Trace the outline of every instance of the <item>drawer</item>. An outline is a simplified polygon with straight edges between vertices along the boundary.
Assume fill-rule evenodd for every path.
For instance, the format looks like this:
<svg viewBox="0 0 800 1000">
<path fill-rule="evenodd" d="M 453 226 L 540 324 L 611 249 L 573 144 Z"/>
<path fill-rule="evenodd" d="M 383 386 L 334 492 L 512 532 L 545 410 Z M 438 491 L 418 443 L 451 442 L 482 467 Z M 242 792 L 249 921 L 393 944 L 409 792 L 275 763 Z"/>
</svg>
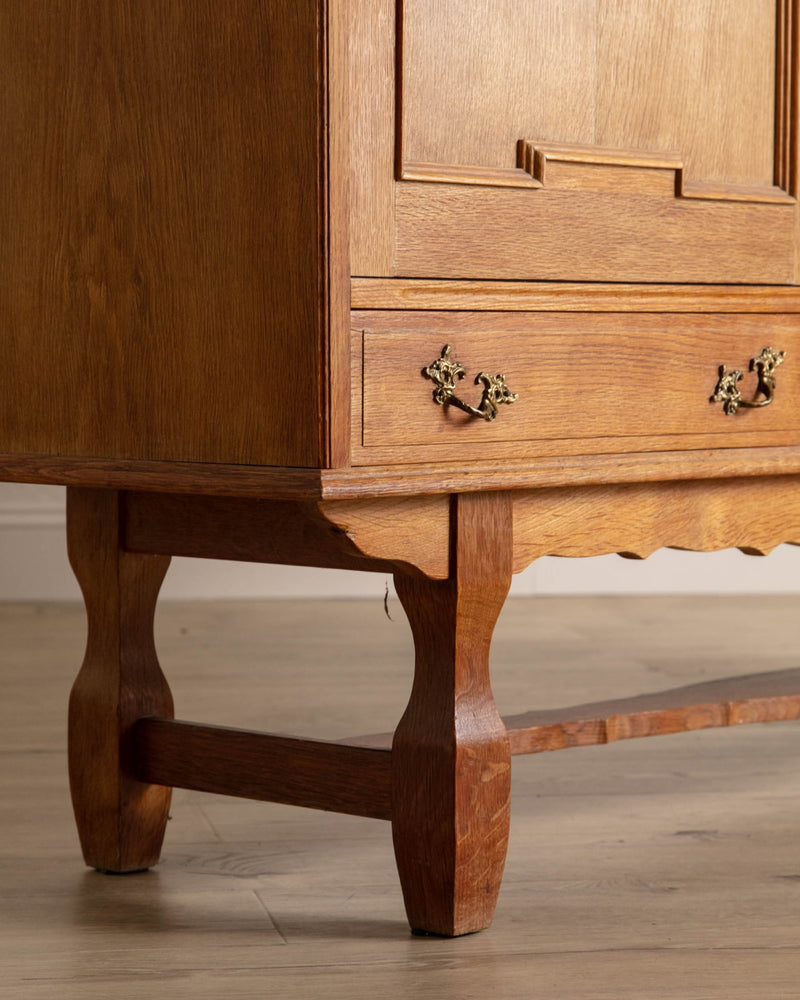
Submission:
<svg viewBox="0 0 800 1000">
<path fill-rule="evenodd" d="M 355 464 L 525 457 L 792 444 L 800 442 L 800 355 L 797 316 L 787 314 L 535 313 L 354 311 L 353 315 L 354 455 Z M 479 372 L 503 373 L 516 402 L 498 407 L 496 419 L 489 421 L 471 416 L 452 405 L 437 405 L 433 397 L 434 383 L 421 372 L 439 357 L 445 344 L 467 375 L 456 383 L 457 396 L 478 408 L 483 388 L 474 382 Z M 721 365 L 744 372 L 738 386 L 744 401 L 757 399 L 758 375 L 747 368 L 766 346 L 785 353 L 785 361 L 775 370 L 775 394 L 769 405 L 726 413 L 721 403 L 712 401 Z"/>
</svg>

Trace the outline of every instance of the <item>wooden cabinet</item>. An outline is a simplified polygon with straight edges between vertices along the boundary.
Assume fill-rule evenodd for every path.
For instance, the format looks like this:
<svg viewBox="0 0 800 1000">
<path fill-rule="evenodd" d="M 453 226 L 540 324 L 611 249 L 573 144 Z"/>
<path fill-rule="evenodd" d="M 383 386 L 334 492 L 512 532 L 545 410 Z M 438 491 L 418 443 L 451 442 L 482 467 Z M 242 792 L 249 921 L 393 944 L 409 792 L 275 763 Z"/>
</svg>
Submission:
<svg viewBox="0 0 800 1000">
<path fill-rule="evenodd" d="M 540 555 L 646 554 L 661 546 L 765 552 L 782 541 L 800 542 L 800 370 L 797 201 L 798 7 L 796 0 L 541 0 L 102 0 L 0 0 L 0 470 L 4 479 L 69 485 L 69 552 L 86 597 L 91 639 L 71 700 L 71 782 L 86 861 L 114 872 L 146 867 L 158 858 L 171 785 L 220 791 L 390 819 L 409 919 L 415 931 L 459 935 L 489 923 L 501 877 L 508 829 L 510 755 L 705 726 L 800 717 L 795 675 L 697 688 L 650 699 L 499 719 L 489 683 L 489 643 L 512 575 Z M 152 644 L 152 613 L 172 554 L 393 572 L 414 633 L 418 664 L 409 706 L 392 739 L 364 736 L 336 744 L 176 722 Z M 452 364 L 446 393 L 432 379 L 436 361 Z"/>
</svg>

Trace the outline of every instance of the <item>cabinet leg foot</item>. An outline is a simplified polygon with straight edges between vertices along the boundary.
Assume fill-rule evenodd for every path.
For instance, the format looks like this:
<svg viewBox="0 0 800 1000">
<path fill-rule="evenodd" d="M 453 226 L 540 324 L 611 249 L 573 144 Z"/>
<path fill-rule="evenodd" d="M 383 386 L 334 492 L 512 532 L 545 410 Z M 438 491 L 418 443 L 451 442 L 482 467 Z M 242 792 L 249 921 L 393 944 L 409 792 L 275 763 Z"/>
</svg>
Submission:
<svg viewBox="0 0 800 1000">
<path fill-rule="evenodd" d="M 100 871 L 122 873 L 146 869 L 158 861 L 169 809 L 171 789 L 136 781 L 127 753 L 127 741 L 132 724 L 143 715 L 173 716 L 171 693 L 157 661 L 153 633 L 153 620 L 158 592 L 170 561 L 168 557 L 128 553 L 121 548 L 123 495 L 114 491 L 69 489 L 67 507 L 69 558 L 84 595 L 88 621 L 88 635 L 85 659 L 73 687 L 69 707 L 69 764 L 72 799 L 85 862 Z"/>
<path fill-rule="evenodd" d="M 396 575 L 397 593 L 407 613 L 414 637 L 416 654 L 415 678 L 409 704 L 395 732 L 392 751 L 393 789 L 392 822 L 395 853 L 409 921 L 413 932 L 454 936 L 481 930 L 491 922 L 502 877 L 508 840 L 511 762 L 508 736 L 493 699 L 489 679 L 489 649 L 494 626 L 508 592 L 511 577 L 512 533 L 510 501 L 503 493 L 454 496 L 451 518 L 451 572 L 446 582 Z"/>
</svg>

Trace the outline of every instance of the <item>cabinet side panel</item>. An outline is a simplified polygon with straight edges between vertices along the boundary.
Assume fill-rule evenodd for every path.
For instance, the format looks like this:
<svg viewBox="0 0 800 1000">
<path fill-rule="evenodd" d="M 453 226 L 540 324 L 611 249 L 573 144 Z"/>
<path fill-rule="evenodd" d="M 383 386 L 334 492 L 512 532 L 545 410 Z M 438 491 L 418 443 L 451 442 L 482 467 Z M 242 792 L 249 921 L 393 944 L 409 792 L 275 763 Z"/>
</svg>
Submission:
<svg viewBox="0 0 800 1000">
<path fill-rule="evenodd" d="M 45 4 L 2 0 L 0 13 L 0 450 L 5 452 L 186 461 L 313 466 L 320 462 L 321 259 L 324 251 L 320 204 L 318 120 L 321 66 L 316 0 L 54 0 Z M 285 385 L 303 397 L 285 406 Z"/>
</svg>

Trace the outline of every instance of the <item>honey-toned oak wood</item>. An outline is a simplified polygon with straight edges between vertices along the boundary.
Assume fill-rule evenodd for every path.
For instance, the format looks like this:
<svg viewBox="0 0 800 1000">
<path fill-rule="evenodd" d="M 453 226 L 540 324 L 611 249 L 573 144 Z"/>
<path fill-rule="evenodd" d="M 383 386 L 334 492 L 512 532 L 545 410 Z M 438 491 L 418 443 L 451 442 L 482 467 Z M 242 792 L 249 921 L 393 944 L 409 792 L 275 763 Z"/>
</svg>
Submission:
<svg viewBox="0 0 800 1000">
<path fill-rule="evenodd" d="M 341 418 L 329 433 L 327 407 L 337 405 L 322 380 L 329 372 L 346 393 L 346 345 L 324 363 L 329 325 L 342 324 L 348 262 L 329 227 L 340 229 L 344 195 L 337 179 L 328 197 L 325 3 L 320 0 L 293 2 L 151 0 L 45 4 L 3 0 L 0 10 L 0 309 L 0 434 L 4 451 L 106 458 L 311 466 L 326 464 L 328 451 L 343 461 Z M 297 382 L 305 402 L 299 410 L 283 405 L 284 384 Z M 337 128 L 335 157 L 342 162 L 341 128 Z M 344 290 L 330 297 L 327 285 L 344 281 Z"/>
<path fill-rule="evenodd" d="M 800 668 L 706 682 L 671 690 L 629 698 L 553 710 L 535 711 L 503 717 L 508 730 L 512 754 L 523 754 L 608 743 L 624 739 L 671 734 L 699 729 L 800 719 Z"/>
<path fill-rule="evenodd" d="M 663 546 L 704 552 L 737 547 L 751 554 L 765 554 L 781 542 L 800 544 L 800 479 L 796 476 L 720 480 L 590 487 L 579 490 L 549 490 L 514 492 L 514 571 L 519 572 L 541 555 L 586 556 L 620 552 L 642 559 Z"/>
<path fill-rule="evenodd" d="M 359 425 L 358 405 L 362 406 L 360 437 L 354 437 L 354 460 L 362 464 L 382 460 L 415 461 L 448 458 L 455 447 L 461 457 L 487 460 L 493 456 L 570 454 L 745 446 L 751 444 L 792 444 L 797 438 L 796 400 L 800 400 L 800 365 L 791 356 L 800 352 L 794 315 L 513 313 L 385 312 L 354 312 L 354 371 L 362 370 L 363 396 L 354 393 L 354 431 Z M 519 397 L 512 406 L 502 406 L 494 422 L 479 421 L 452 406 L 435 405 L 432 382 L 421 373 L 440 356 L 443 344 L 452 346 L 452 359 L 466 368 L 467 376 L 458 383 L 457 395 L 476 406 L 482 391 L 473 384 L 478 372 L 504 373 L 508 388 Z M 766 344 L 786 351 L 787 361 L 777 372 L 778 388 L 772 406 L 728 416 L 712 399 L 721 364 L 745 370 Z M 753 373 L 742 385 L 743 395 L 755 395 L 757 380 Z"/>
<path fill-rule="evenodd" d="M 158 664 L 153 639 L 153 619 L 158 591 L 169 564 L 169 557 L 121 551 L 122 516 L 118 492 L 73 489 L 68 492 L 68 543 L 70 560 L 83 592 L 89 622 L 85 659 L 72 689 L 69 706 L 69 771 L 74 811 L 86 864 L 99 870 L 118 873 L 144 869 L 157 862 L 168 816 L 171 790 L 134 777 L 130 729 L 140 717 L 148 715 L 172 716 L 172 695 Z"/>
<path fill-rule="evenodd" d="M 734 8 L 707 0 L 676 0 L 668 5 L 644 5 L 577 0 L 551 5 L 521 5 L 511 0 L 488 0 L 444 6 L 431 0 L 402 0 L 400 22 L 402 29 L 401 68 L 402 160 L 466 165 L 513 166 L 516 138 L 661 152 L 685 151 L 694 180 L 773 184 L 775 153 L 775 94 L 785 86 L 775 69 L 788 70 L 785 61 L 775 66 L 776 30 L 785 35 L 791 12 L 784 6 L 778 19 L 775 0 L 743 0 Z M 730 74 L 729 59 L 741 65 L 741 73 Z"/>
<path fill-rule="evenodd" d="M 400 183 L 396 184 L 396 276 L 408 278 L 440 277 L 457 279 L 532 280 L 782 284 L 794 281 L 796 261 L 796 203 L 769 204 L 728 201 L 678 200 L 674 196 L 596 191 L 542 190 L 534 191 L 457 185 Z"/>
<path fill-rule="evenodd" d="M 626 312 L 691 313 L 800 313 L 800 290 L 793 286 L 646 285 L 594 284 L 498 281 L 455 281 L 423 279 L 352 278 L 351 305 L 355 310 L 461 310 L 561 312 L 619 312 L 622 301 Z"/>
<path fill-rule="evenodd" d="M 797 193 L 797 147 L 795 127 L 796 103 L 796 90 L 798 74 L 798 60 L 797 9 L 793 0 L 778 0 L 777 8 L 776 57 L 776 76 L 779 83 L 775 97 L 775 148 L 776 158 L 774 178 L 776 184 L 788 192 Z"/>
<path fill-rule="evenodd" d="M 536 710 L 502 717 L 508 732 L 512 756 L 609 743 L 625 739 L 674 734 L 701 729 L 800 719 L 800 668 L 750 675 L 730 677 L 632 697 L 554 709 Z M 349 738 L 345 743 L 368 748 L 389 750 L 392 740 L 391 732 Z"/>
<path fill-rule="evenodd" d="M 694 451 L 543 457 L 533 463 L 529 460 L 479 461 L 461 463 L 450 461 L 422 463 L 414 466 L 392 465 L 359 468 L 323 477 L 323 489 L 327 497 L 350 497 L 355 495 L 390 496 L 412 495 L 416 492 L 432 493 L 516 489 L 564 485 L 576 487 L 604 483 L 670 482 L 688 479 L 712 480 L 733 477 L 748 477 L 797 474 L 800 470 L 800 449 L 795 446 L 774 448 L 699 449 Z"/>
<path fill-rule="evenodd" d="M 322 465 L 335 467 L 348 464 L 350 440 L 350 371 L 348 334 L 350 303 L 350 216 L 350 186 L 351 138 L 348 123 L 350 82 L 347 54 L 350 41 L 349 0 L 318 0 L 318 27 L 321 34 L 319 104 L 317 137 L 320 178 L 318 193 L 320 204 L 320 230 L 324 237 L 319 285 L 319 301 L 322 306 L 319 325 L 322 362 L 320 376 L 320 413 L 319 428 Z"/>
<path fill-rule="evenodd" d="M 373 152 L 370 180 L 359 162 L 352 242 L 355 275 L 464 278 L 790 283 L 797 273 L 793 109 L 797 87 L 796 3 L 785 0 L 749 0 L 735 10 L 720 3 L 683 1 L 664 7 L 573 2 L 553 8 L 481 1 L 444 8 L 427 0 L 382 1 L 361 12 L 350 56 L 351 73 L 358 79 L 360 65 L 369 69 L 351 93 L 351 113 L 359 145 L 369 142 Z M 518 150 L 519 143 L 553 153 L 557 168 L 544 187 Z M 675 184 L 664 174 L 664 184 L 631 165 L 647 159 L 664 161 L 679 173 Z M 578 146 L 585 150 L 585 165 L 562 172 L 563 153 Z M 395 96 L 398 108 L 393 135 L 386 125 Z M 607 162 L 613 150 L 624 151 L 619 166 Z M 393 59 L 397 65 L 390 89 L 385 80 Z M 396 5 L 397 32 L 390 23 Z"/>
<path fill-rule="evenodd" d="M 735 201 L 791 205 L 793 197 L 779 185 L 766 183 L 755 185 L 691 181 L 687 176 L 686 166 L 681 154 L 649 152 L 637 149 L 618 149 L 596 146 L 520 139 L 517 145 L 517 168 L 451 165 L 403 161 L 398 180 L 489 187 L 584 191 L 600 191 L 612 194 L 631 192 L 659 196 L 666 199 L 689 198 L 712 201 Z"/>
<path fill-rule="evenodd" d="M 380 499 L 365 499 L 353 501 L 327 501 L 319 504 L 319 509 L 324 517 L 338 528 L 360 552 L 372 559 L 389 560 L 405 572 L 417 572 L 431 579 L 446 579 L 450 572 L 450 503 L 447 495 L 394 498 L 388 503 Z"/>
<path fill-rule="evenodd" d="M 396 17 L 395 0 L 353 0 L 348 6 L 350 43 L 347 63 L 350 82 L 348 112 L 351 146 L 349 177 L 350 209 L 350 259 L 352 274 L 392 274 L 394 270 L 395 225 L 394 214 L 395 175 L 394 165 L 395 133 L 387 124 L 394 122 L 396 109 L 395 77 L 396 73 Z"/>
<path fill-rule="evenodd" d="M 90 640 L 70 706 L 71 781 L 86 861 L 110 872 L 145 868 L 157 859 L 172 785 L 390 819 L 410 924 L 419 932 L 456 936 L 488 925 L 499 889 L 508 832 L 510 754 L 799 715 L 797 676 L 742 681 L 511 718 L 511 737 L 494 705 L 489 676 L 489 642 L 513 572 L 543 554 L 648 553 L 661 546 L 765 552 L 781 541 L 800 542 L 800 377 L 797 174 L 798 0 L 675 0 L 671 3 L 382 0 L 55 2 L 43 6 L 0 0 L 0 479 L 69 484 L 69 552 L 86 597 Z M 151 635 L 155 602 L 170 554 L 393 572 L 415 636 L 416 668 L 411 697 L 389 749 L 176 722 Z M 490 424 L 437 405 L 423 372 L 448 344 L 470 375 L 504 373 L 517 401 Z M 712 397 L 721 365 L 743 369 L 767 346 L 786 353 L 771 406 L 727 416 Z M 465 381 L 458 392 L 476 405 L 480 391 Z"/>
<path fill-rule="evenodd" d="M 535 465 L 525 459 L 461 461 L 457 453 L 444 460 L 407 465 L 391 464 L 330 470 L 266 469 L 230 466 L 197 466 L 179 463 L 112 463 L 39 456 L 0 456 L 0 476 L 8 482 L 89 486 L 102 489 L 117 488 L 211 496 L 305 500 L 353 500 L 366 497 L 397 497 L 568 485 L 578 486 L 604 483 L 647 482 L 797 474 L 800 470 L 800 446 L 780 446 L 640 453 L 537 457 Z"/>
<path fill-rule="evenodd" d="M 317 740 L 294 738 L 166 719 L 144 718 L 135 723 L 131 737 L 135 775 L 143 782 L 300 806 L 389 820 L 391 812 L 391 773 L 389 752 Z"/>
<path fill-rule="evenodd" d="M 735 201 L 792 204 L 792 196 L 777 184 L 768 182 L 755 184 L 692 180 L 687 174 L 687 167 L 681 154 L 655 153 L 640 149 L 619 149 L 597 146 L 563 143 L 551 143 L 522 139 L 518 144 L 518 160 L 520 167 L 538 186 L 573 191 L 593 190 L 614 193 L 633 191 L 666 197 L 691 198 L 713 201 Z"/>
<path fill-rule="evenodd" d="M 492 930 L 467 939 L 408 939 L 386 823 L 177 791 L 164 850 L 165 865 L 150 876 L 107 880 L 75 864 L 74 823 L 63 786 L 63 682 L 82 643 L 83 612 L 71 603 L 7 602 L 0 605 L 3 757 L 0 771 L 0 970 L 5 994 L 27 1000 L 89 1000 L 163 993 L 194 1000 L 263 998 L 266 987 L 282 1000 L 308 1000 L 309 995 L 364 1000 L 386 995 L 586 997 L 588 981 L 602 1000 L 766 999 L 796 994 L 800 947 L 797 940 L 796 724 L 758 726 L 515 760 L 512 832 L 504 884 Z M 373 657 L 375 612 L 370 601 L 166 602 L 159 615 L 160 642 L 175 691 L 192 718 L 238 711 L 239 693 L 257 673 L 268 677 L 268 691 L 247 704 L 246 719 L 266 710 L 294 732 L 309 713 L 325 715 L 329 733 L 389 725 L 401 709 L 409 665 L 406 629 L 382 619 L 380 684 L 364 686 L 364 665 Z M 747 654 L 749 671 L 789 662 L 800 635 L 795 596 L 708 596 L 521 598 L 507 601 L 495 657 L 497 697 L 513 704 L 526 694 L 551 705 L 673 683 L 652 670 L 685 676 L 715 630 L 714 664 L 702 655 L 704 669 L 718 673 L 725 658 Z M 350 644 L 334 670 L 315 671 L 316 641 L 302 644 L 290 662 L 263 663 L 265 628 L 278 649 L 293 645 L 298 623 L 313 619 L 320 635 Z M 219 671 L 219 629 L 236 634 L 238 656 Z M 744 619 L 769 624 L 779 644 L 766 646 L 759 631 L 737 629 Z M 594 653 L 610 643 L 616 622 L 626 630 L 599 670 Z M 298 676 L 316 677 L 302 704 L 297 701 Z M 546 645 L 550 655 L 530 663 L 530 651 Z"/>
<path fill-rule="evenodd" d="M 510 585 L 511 508 L 508 496 L 480 494 L 453 498 L 451 572 L 448 581 L 422 581 L 397 573 L 396 588 L 411 623 L 416 653 L 415 678 L 409 704 L 395 731 L 392 747 L 392 823 L 395 851 L 409 922 L 416 932 L 455 935 L 483 929 L 492 919 L 503 870 L 509 826 L 510 758 L 508 738 L 493 700 L 489 680 L 489 646 L 494 626 Z"/>
</svg>

